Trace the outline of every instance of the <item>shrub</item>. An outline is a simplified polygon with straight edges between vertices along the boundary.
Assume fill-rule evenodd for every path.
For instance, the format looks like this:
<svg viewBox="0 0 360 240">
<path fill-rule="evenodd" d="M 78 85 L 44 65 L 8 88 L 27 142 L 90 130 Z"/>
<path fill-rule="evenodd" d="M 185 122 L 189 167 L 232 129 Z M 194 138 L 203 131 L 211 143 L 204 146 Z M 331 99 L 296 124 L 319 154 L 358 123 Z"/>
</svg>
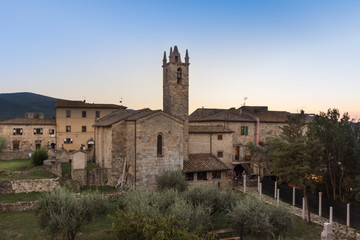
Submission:
<svg viewBox="0 0 360 240">
<path fill-rule="evenodd" d="M 61 234 L 63 239 L 75 239 L 75 236 L 83 225 L 89 222 L 96 216 L 105 216 L 110 207 L 109 202 L 104 196 L 92 193 L 78 195 L 76 196 L 63 189 L 59 189 L 47 194 L 39 200 L 37 210 L 36 208 L 36 213 L 39 218 L 39 221 L 41 228 L 46 229 L 52 236 L 53 239 Z"/>
<path fill-rule="evenodd" d="M 181 170 L 170 170 L 164 172 L 160 175 L 156 177 L 156 183 L 158 190 L 171 189 L 178 190 L 176 191 L 182 192 L 186 190 L 188 185 L 188 184 L 184 175 Z"/>
<path fill-rule="evenodd" d="M 237 201 L 236 203 L 227 215 L 228 222 L 232 223 L 232 228 L 240 234 L 241 240 L 244 235 L 252 235 L 265 238 L 266 237 L 272 237 L 277 236 L 288 229 L 292 224 L 292 219 L 290 215 L 286 210 L 279 207 L 271 206 L 254 198 L 246 197 L 240 201 Z"/>
<path fill-rule="evenodd" d="M 185 226 L 184 222 L 177 220 L 174 216 L 169 216 L 165 217 L 158 213 L 151 216 L 148 216 L 137 209 L 129 213 L 118 210 L 112 229 L 108 231 L 113 237 L 115 239 L 124 240 L 131 239 L 154 240 L 152 239 L 163 240 L 197 240 L 214 239 L 210 234 L 202 235 L 195 231 L 189 231 Z"/>
<path fill-rule="evenodd" d="M 31 161 L 32 159 L 32 164 L 36 166 L 42 165 L 44 160 L 48 159 L 48 154 L 46 149 L 42 147 L 43 148 L 40 148 L 36 149 L 33 155 L 32 156 Z"/>
<path fill-rule="evenodd" d="M 0 136 L 0 153 L 8 147 L 8 139 L 4 136 Z"/>
<path fill-rule="evenodd" d="M 215 212 L 223 211 L 221 212 L 227 212 L 230 208 L 233 203 L 239 198 L 234 192 L 228 191 L 224 191 L 214 186 L 206 186 L 208 187 L 200 186 L 194 186 L 190 188 L 184 194 L 185 198 L 189 201 L 195 206 L 199 204 L 202 204 L 211 209 L 212 216 Z"/>
</svg>

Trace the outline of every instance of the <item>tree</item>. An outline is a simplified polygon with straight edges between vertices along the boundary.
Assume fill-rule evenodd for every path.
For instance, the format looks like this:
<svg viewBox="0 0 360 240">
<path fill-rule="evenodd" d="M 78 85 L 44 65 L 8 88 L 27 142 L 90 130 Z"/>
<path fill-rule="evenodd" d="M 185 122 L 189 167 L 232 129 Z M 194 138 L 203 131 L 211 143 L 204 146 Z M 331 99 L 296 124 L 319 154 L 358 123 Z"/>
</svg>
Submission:
<svg viewBox="0 0 360 240">
<path fill-rule="evenodd" d="M 292 218 L 290 213 L 286 209 L 279 207 L 275 207 L 267 204 L 255 198 L 245 197 L 245 198 L 237 201 L 232 208 L 226 215 L 229 223 L 231 223 L 232 227 L 236 232 L 240 234 L 240 239 L 247 235 L 253 235 L 259 237 L 263 237 L 260 239 L 267 239 L 271 237 L 277 236 L 284 232 L 292 226 Z"/>
<path fill-rule="evenodd" d="M 303 190 L 307 215 L 307 221 L 310 222 L 310 214 L 308 204 L 307 191 L 309 187 L 315 183 L 312 176 L 317 176 L 320 164 L 321 163 L 320 158 L 322 150 L 322 145 L 317 139 L 309 137 L 305 132 L 306 128 L 305 116 L 303 112 L 300 114 L 288 116 L 288 127 L 283 128 L 283 134 L 270 142 L 271 148 L 272 163 L 271 172 L 276 175 L 280 182 L 290 182 L 300 186 Z"/>
<path fill-rule="evenodd" d="M 40 148 L 36 149 L 33 155 L 32 156 L 31 161 L 32 159 L 32 164 L 36 166 L 38 166 L 42 165 L 44 160 L 48 159 L 48 154 L 46 149 L 42 147 L 43 148 Z"/>
<path fill-rule="evenodd" d="M 210 234 L 201 234 L 197 231 L 192 232 L 187 229 L 186 224 L 182 221 L 178 220 L 173 216 L 165 216 L 165 217 L 158 213 L 156 213 L 150 216 L 145 214 L 139 210 L 135 210 L 128 213 L 118 210 L 116 217 L 114 221 L 112 229 L 108 231 L 113 237 L 115 239 L 124 240 L 131 239 L 154 240 L 152 239 L 163 240 L 195 240 L 216 239 Z"/>
<path fill-rule="evenodd" d="M 5 150 L 8 146 L 8 139 L 4 136 L 0 136 L 0 153 Z"/>
<path fill-rule="evenodd" d="M 156 177 L 156 183 L 158 190 L 171 189 L 177 190 L 177 191 L 181 192 L 186 190 L 188 186 L 185 176 L 182 172 L 181 170 L 169 170 L 164 172 L 160 175 Z"/>
<path fill-rule="evenodd" d="M 47 194 L 39 200 L 38 206 L 36 212 L 37 216 L 39 217 L 39 221 L 41 228 L 46 229 L 51 234 L 53 238 L 61 235 L 63 239 L 73 240 L 81 227 L 92 220 L 96 216 L 105 216 L 109 209 L 109 203 L 106 197 L 103 196 L 96 193 L 90 193 L 82 194 L 77 196 L 63 189 L 58 189 L 53 192 Z"/>
<path fill-rule="evenodd" d="M 262 169 L 267 170 L 268 170 L 271 161 L 270 150 L 270 145 L 267 143 L 259 143 L 259 145 L 254 144 L 256 143 L 251 142 L 246 145 L 246 146 L 249 150 L 251 154 L 252 158 L 252 160 L 258 164 L 259 168 L 259 175 L 261 175 Z"/>
<path fill-rule="evenodd" d="M 324 150 L 322 156 L 324 168 L 324 176 L 331 185 L 333 199 L 337 199 L 337 193 L 342 200 L 343 198 L 343 191 L 344 179 L 347 178 L 354 179 L 359 172 L 360 156 L 359 129 L 355 126 L 347 113 L 344 114 L 342 118 L 340 118 L 340 112 L 336 109 L 330 109 L 325 113 L 321 112 L 320 114 L 315 116 L 314 120 L 309 125 L 309 135 L 320 140 L 324 147 Z"/>
</svg>

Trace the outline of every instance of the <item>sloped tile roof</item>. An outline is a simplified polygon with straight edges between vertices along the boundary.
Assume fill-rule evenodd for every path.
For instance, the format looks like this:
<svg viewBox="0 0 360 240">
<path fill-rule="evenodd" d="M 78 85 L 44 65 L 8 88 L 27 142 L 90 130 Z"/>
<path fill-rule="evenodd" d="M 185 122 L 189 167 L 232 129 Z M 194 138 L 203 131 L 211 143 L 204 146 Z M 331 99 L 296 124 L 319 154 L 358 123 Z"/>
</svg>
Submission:
<svg viewBox="0 0 360 240">
<path fill-rule="evenodd" d="M 232 133 L 235 132 L 222 126 L 202 126 L 190 125 L 189 128 L 189 132 L 192 133 Z"/>
<path fill-rule="evenodd" d="M 58 100 L 56 103 L 56 108 L 114 108 L 112 109 L 126 108 L 126 107 L 118 105 L 112 104 L 102 104 L 88 103 L 81 101 L 62 100 Z"/>
<path fill-rule="evenodd" d="M 94 126 L 97 127 L 105 127 L 110 126 L 114 124 L 123 120 L 130 121 L 132 121 L 137 120 L 152 114 L 159 112 L 161 112 L 161 110 L 152 110 L 148 108 L 144 108 L 146 109 L 136 110 L 132 110 L 120 109 L 116 111 L 109 114 L 95 122 Z"/>
<path fill-rule="evenodd" d="M 1 121 L 0 122 L 1 125 L 54 125 L 56 124 L 56 120 L 54 119 L 40 119 L 22 118 L 15 118 L 13 119 L 12 119 Z"/>
<path fill-rule="evenodd" d="M 183 171 L 186 172 L 197 172 L 216 171 L 222 171 L 231 170 L 231 168 L 229 167 L 223 162 L 212 154 L 189 154 L 189 159 L 188 161 L 184 161 L 183 167 Z"/>
</svg>

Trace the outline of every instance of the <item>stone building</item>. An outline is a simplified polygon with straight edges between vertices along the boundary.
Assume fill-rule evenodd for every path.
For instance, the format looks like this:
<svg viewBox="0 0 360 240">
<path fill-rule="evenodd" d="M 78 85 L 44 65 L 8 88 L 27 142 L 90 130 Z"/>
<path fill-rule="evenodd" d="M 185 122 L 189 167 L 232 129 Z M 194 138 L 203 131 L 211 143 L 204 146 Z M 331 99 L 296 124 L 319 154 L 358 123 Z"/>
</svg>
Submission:
<svg viewBox="0 0 360 240">
<path fill-rule="evenodd" d="M 6 136 L 9 141 L 9 145 L 7 150 L 14 151 L 22 151 L 26 150 L 35 151 L 35 149 L 42 147 L 51 148 L 55 148 L 56 144 L 56 126 L 55 119 L 44 119 L 44 115 L 41 113 L 26 113 L 24 118 L 18 118 L 0 121 L 0 135 Z"/>
<path fill-rule="evenodd" d="M 216 156 L 227 164 L 233 167 L 234 173 L 239 175 L 244 171 L 249 174 L 254 173 L 258 173 L 257 165 L 251 161 L 251 156 L 246 144 L 253 143 L 257 145 L 262 142 L 266 142 L 266 139 L 273 137 L 281 133 L 283 127 L 287 125 L 287 116 L 291 113 L 282 111 L 269 111 L 267 107 L 249 106 L 243 106 L 237 109 L 233 108 L 227 109 L 208 109 L 202 108 L 198 109 L 191 114 L 189 118 L 190 129 L 189 134 L 189 139 L 190 153 L 210 153 Z"/>
<path fill-rule="evenodd" d="M 87 103 L 84 101 L 80 101 L 58 100 L 56 103 L 56 118 L 57 140 L 57 149 L 62 149 L 74 151 L 75 150 L 83 150 L 91 148 L 94 146 L 94 130 L 93 125 L 97 119 L 99 119 L 123 107 L 118 105 L 110 104 L 101 104 Z"/>
</svg>

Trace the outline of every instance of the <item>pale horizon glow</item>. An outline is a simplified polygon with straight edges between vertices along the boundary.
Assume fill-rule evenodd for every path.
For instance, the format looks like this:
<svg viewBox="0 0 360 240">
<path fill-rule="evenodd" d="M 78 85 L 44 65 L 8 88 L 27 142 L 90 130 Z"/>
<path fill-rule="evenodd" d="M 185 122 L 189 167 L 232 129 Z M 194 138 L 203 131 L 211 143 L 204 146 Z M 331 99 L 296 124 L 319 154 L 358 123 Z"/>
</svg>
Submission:
<svg viewBox="0 0 360 240">
<path fill-rule="evenodd" d="M 187 48 L 190 56 L 190 90 L 189 107 L 190 113 L 199 108 L 239 108 L 247 97 L 246 106 L 268 106 L 270 110 L 297 112 L 303 109 L 308 113 L 326 112 L 330 108 L 337 108 L 342 113 L 347 112 L 356 120 L 360 120 L 360 30 L 360 1 L 306 0 L 296 1 L 280 0 L 216 1 L 85 1 L 5 0 L 0 2 L 0 71 L 1 93 L 32 92 L 52 97 L 73 100 L 85 100 L 89 102 L 118 104 L 121 99 L 122 104 L 132 109 L 145 108 L 162 109 L 162 59 L 164 50 L 169 55 L 169 48 L 177 44 L 183 60 Z"/>
</svg>

